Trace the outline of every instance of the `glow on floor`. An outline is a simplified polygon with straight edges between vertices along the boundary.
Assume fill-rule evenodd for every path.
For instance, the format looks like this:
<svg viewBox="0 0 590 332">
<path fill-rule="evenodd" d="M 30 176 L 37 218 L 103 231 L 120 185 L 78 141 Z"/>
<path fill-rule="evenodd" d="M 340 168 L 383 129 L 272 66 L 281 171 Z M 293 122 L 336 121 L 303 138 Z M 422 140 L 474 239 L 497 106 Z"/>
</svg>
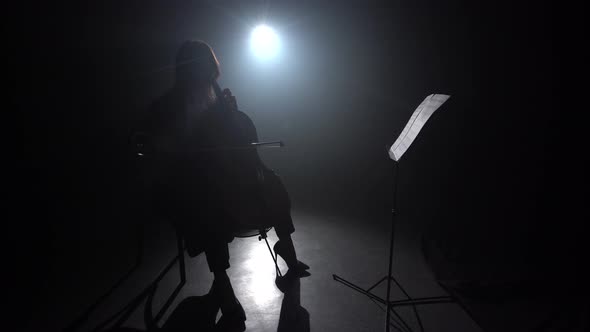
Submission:
<svg viewBox="0 0 590 332">
<path fill-rule="evenodd" d="M 236 280 L 239 285 L 236 284 L 236 292 L 248 297 L 252 300 L 259 309 L 268 308 L 279 301 L 283 294 L 275 287 L 275 266 L 265 242 L 252 241 L 248 241 L 249 243 L 234 249 L 234 256 L 241 256 L 240 270 L 243 274 Z"/>
</svg>

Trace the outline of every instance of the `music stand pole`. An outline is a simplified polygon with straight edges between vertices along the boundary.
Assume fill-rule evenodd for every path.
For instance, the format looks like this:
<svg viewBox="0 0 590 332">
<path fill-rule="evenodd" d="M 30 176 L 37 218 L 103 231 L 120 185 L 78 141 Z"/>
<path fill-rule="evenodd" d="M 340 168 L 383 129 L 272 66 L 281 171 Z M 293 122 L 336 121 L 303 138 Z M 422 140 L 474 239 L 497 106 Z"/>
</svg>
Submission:
<svg viewBox="0 0 590 332">
<path fill-rule="evenodd" d="M 394 242 L 395 224 L 395 220 L 397 211 L 396 200 L 397 202 L 397 197 L 398 167 L 398 161 L 393 161 L 393 195 L 391 215 L 391 226 L 389 258 L 389 263 L 387 280 L 388 280 L 387 284 L 386 307 L 386 331 L 390 332 L 391 305 L 390 296 L 392 276 L 392 266 L 393 256 Z"/>
<path fill-rule="evenodd" d="M 359 286 L 344 279 L 333 273 L 333 279 L 358 292 L 369 297 L 369 298 L 386 306 L 385 332 L 390 332 L 392 324 L 392 313 L 399 320 L 401 325 L 408 331 L 413 331 L 410 327 L 400 315 L 395 310 L 395 306 L 408 305 L 413 306 L 413 311 L 421 331 L 425 331 L 423 325 L 417 310 L 416 305 L 456 302 L 449 296 L 441 296 L 421 298 L 412 298 L 405 290 L 393 275 L 393 260 L 395 231 L 397 212 L 397 193 L 399 173 L 399 161 L 393 160 L 393 177 L 392 181 L 393 191 L 391 217 L 391 226 L 389 251 L 388 274 L 368 289 L 364 289 Z M 391 295 L 392 281 L 406 297 L 406 300 L 391 301 Z M 384 299 L 371 292 L 375 287 L 387 280 L 387 289 L 386 298 Z"/>
<path fill-rule="evenodd" d="M 392 316 L 391 315 L 392 313 L 399 319 L 401 323 L 406 329 L 412 331 L 409 326 L 394 309 L 394 307 L 390 298 L 392 281 L 393 281 L 404 294 L 408 300 L 412 300 L 408 294 L 393 276 L 393 259 L 395 230 L 395 226 L 397 211 L 397 192 L 399 168 L 398 161 L 393 161 L 393 177 L 392 181 L 393 191 L 391 217 L 391 223 L 388 270 L 387 276 L 383 277 L 375 284 L 366 290 L 334 274 L 333 279 L 357 291 L 386 306 L 385 332 L 390 332 Z M 384 299 L 372 293 L 371 290 L 373 289 L 384 281 L 387 281 L 387 291 L 386 298 Z M 414 307 L 415 314 L 421 329 L 423 331 L 422 325 L 415 306 Z"/>
<path fill-rule="evenodd" d="M 408 325 L 397 313 L 394 309 L 396 306 L 407 305 L 411 305 L 418 323 L 421 331 L 425 331 L 416 308 L 417 305 L 451 302 L 455 302 L 453 298 L 449 296 L 443 296 L 416 298 L 412 299 L 396 279 L 392 276 L 395 225 L 397 213 L 397 193 L 399 166 L 399 160 L 412 143 L 428 119 L 450 96 L 441 94 L 432 94 L 427 96 L 414 112 L 404 129 L 391 147 L 388 152 L 390 159 L 394 162 L 392 183 L 393 187 L 393 192 L 390 241 L 388 271 L 388 275 L 379 280 L 378 282 L 366 290 L 334 274 L 333 276 L 334 280 L 342 283 L 356 291 L 361 293 L 386 306 L 386 323 L 385 330 L 389 332 L 391 325 L 391 314 L 393 313 L 399 320 L 401 325 L 406 329 L 412 331 Z M 390 301 L 391 284 L 393 281 L 407 299 L 400 301 Z M 387 279 L 387 289 L 386 300 L 372 293 L 371 290 L 373 289 Z"/>
</svg>

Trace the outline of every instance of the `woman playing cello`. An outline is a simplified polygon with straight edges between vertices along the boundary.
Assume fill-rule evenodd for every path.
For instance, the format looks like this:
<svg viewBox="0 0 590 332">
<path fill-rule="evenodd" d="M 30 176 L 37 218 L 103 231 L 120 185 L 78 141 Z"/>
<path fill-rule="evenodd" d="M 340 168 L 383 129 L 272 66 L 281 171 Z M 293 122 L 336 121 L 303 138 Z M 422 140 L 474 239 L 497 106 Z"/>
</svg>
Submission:
<svg viewBox="0 0 590 332">
<path fill-rule="evenodd" d="M 279 178 L 261 162 L 256 149 L 232 149 L 227 147 L 245 147 L 258 140 L 255 126 L 247 115 L 237 109 L 236 99 L 227 88 L 221 92 L 216 82 L 220 74 L 219 63 L 211 47 L 202 41 L 185 41 L 176 55 L 175 85 L 154 103 L 142 128 L 153 147 L 157 193 L 156 202 L 164 216 L 171 221 L 184 238 L 190 256 L 195 256 L 204 250 L 210 271 L 214 274 L 214 280 L 210 293 L 218 300 L 223 315 L 219 323 L 237 330 L 245 330 L 245 313 L 234 293 L 226 271 L 229 267 L 228 243 L 232 241 L 236 230 L 245 225 L 261 228 L 273 226 L 279 239 L 274 248 L 275 253 L 284 259 L 289 269 L 284 277 L 286 281 L 304 275 L 308 266 L 298 261 L 291 236 L 295 229 L 291 218 L 289 197 Z"/>
</svg>

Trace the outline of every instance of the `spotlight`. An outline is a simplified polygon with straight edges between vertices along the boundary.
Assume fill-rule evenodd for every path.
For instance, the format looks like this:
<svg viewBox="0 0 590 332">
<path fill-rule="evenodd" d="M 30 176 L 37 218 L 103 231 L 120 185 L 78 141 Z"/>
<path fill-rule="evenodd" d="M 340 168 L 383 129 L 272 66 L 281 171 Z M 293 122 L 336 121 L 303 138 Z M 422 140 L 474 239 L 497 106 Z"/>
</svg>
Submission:
<svg viewBox="0 0 590 332">
<path fill-rule="evenodd" d="M 265 60 L 273 58 L 279 53 L 280 47 L 280 41 L 278 36 L 273 29 L 266 25 L 259 25 L 252 31 L 251 36 L 250 43 L 251 49 L 253 53 L 257 58 Z"/>
</svg>

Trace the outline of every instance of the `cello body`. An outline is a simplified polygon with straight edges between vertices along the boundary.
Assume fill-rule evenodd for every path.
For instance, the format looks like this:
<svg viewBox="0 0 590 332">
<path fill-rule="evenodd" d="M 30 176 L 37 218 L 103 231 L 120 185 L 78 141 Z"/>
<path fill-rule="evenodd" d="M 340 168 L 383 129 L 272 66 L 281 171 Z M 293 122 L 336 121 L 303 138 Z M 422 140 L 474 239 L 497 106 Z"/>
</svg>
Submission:
<svg viewBox="0 0 590 332">
<path fill-rule="evenodd" d="M 259 142 L 257 132 L 251 119 L 244 113 L 236 109 L 232 109 L 223 104 L 222 98 L 218 96 L 218 102 L 198 116 L 187 129 L 181 98 L 170 92 L 157 106 L 151 121 L 152 131 L 161 143 L 154 148 L 157 179 L 154 184 L 154 203 L 161 216 L 171 221 L 183 236 L 190 256 L 198 255 L 209 243 L 221 240 L 229 242 L 241 231 L 267 229 L 281 222 L 291 223 L 289 195 L 279 176 L 262 162 L 256 148 L 248 148 L 251 143 Z M 241 149 L 226 149 L 234 146 Z"/>
</svg>

